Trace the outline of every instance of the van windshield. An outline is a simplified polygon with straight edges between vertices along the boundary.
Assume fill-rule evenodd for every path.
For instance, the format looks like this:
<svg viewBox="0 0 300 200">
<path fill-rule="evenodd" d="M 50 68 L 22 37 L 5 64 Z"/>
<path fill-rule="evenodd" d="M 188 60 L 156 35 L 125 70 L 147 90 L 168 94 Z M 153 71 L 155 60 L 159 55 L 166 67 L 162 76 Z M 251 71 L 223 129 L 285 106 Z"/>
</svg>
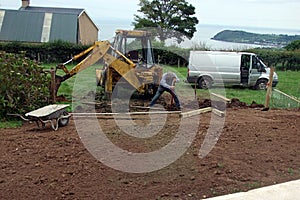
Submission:
<svg viewBox="0 0 300 200">
<path fill-rule="evenodd" d="M 260 69 L 264 68 L 264 69 L 268 67 L 263 63 L 263 61 L 262 60 L 255 56 L 253 56 L 252 61 L 252 67 L 256 69 Z"/>
</svg>

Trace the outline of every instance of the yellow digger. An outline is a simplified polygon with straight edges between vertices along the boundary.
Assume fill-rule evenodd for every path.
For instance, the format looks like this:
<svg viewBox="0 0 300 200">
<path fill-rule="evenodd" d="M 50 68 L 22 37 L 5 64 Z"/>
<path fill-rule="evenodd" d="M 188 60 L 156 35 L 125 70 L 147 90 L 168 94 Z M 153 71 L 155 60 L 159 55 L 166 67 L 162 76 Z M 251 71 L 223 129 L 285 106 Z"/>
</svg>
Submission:
<svg viewBox="0 0 300 200">
<path fill-rule="evenodd" d="M 84 51 L 76 55 L 66 62 L 57 65 L 55 71 L 52 75 L 51 92 L 51 96 L 54 102 L 61 83 L 85 69 L 96 63 L 97 61 L 102 60 L 104 64 L 103 70 L 96 70 L 97 84 L 103 87 L 109 99 L 116 84 L 122 81 L 134 87 L 139 94 L 150 95 L 154 94 L 159 84 L 162 74 L 162 68 L 154 63 L 153 49 L 151 45 L 151 35 L 148 31 L 132 30 L 117 30 L 114 41 L 112 44 L 108 41 L 97 41 L 90 47 Z M 85 56 L 87 56 L 69 71 L 65 66 L 72 61 L 77 60 Z M 63 70 L 65 74 L 62 76 L 58 76 L 55 72 L 59 69 Z"/>
</svg>

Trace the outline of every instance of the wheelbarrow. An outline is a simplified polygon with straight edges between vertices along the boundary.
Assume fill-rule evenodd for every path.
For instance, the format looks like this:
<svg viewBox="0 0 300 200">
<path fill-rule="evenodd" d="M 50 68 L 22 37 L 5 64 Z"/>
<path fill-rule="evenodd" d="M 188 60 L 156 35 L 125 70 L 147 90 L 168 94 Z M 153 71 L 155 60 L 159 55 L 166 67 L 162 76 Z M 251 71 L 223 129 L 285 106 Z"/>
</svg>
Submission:
<svg viewBox="0 0 300 200">
<path fill-rule="evenodd" d="M 21 117 L 24 121 L 35 122 L 39 128 L 41 127 L 45 127 L 46 123 L 50 123 L 53 130 L 55 130 L 55 131 L 60 127 L 66 126 L 69 122 L 69 118 L 72 116 L 65 110 L 69 105 L 61 104 L 54 104 L 52 105 L 48 105 L 33 111 L 29 112 L 25 114 L 25 117 L 21 115 L 17 114 L 9 114 L 7 115 L 17 116 Z"/>
</svg>

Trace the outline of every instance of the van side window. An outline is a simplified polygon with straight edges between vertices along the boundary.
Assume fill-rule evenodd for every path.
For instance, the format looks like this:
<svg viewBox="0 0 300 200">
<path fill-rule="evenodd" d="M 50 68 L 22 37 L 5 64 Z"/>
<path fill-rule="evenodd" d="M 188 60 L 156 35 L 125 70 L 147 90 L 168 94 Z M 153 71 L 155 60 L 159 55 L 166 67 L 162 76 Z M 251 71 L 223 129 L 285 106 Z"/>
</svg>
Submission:
<svg viewBox="0 0 300 200">
<path fill-rule="evenodd" d="M 259 64 L 260 64 L 258 59 L 254 56 L 252 56 L 252 68 L 257 69 L 259 69 Z"/>
</svg>

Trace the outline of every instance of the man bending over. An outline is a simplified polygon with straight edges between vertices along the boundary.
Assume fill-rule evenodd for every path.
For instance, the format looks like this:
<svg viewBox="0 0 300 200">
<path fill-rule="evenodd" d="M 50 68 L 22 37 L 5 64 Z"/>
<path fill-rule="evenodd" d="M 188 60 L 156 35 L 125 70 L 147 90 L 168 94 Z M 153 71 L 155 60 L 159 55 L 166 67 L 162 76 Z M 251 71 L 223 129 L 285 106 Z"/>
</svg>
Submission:
<svg viewBox="0 0 300 200">
<path fill-rule="evenodd" d="M 177 76 L 174 72 L 166 72 L 168 73 L 164 73 L 161 80 L 157 91 L 155 95 L 150 103 L 149 107 L 155 106 L 154 105 L 160 96 L 166 91 L 171 94 L 174 99 L 176 108 L 180 110 L 181 108 L 179 100 L 175 92 L 175 82 L 179 82 L 179 78 Z"/>
</svg>

